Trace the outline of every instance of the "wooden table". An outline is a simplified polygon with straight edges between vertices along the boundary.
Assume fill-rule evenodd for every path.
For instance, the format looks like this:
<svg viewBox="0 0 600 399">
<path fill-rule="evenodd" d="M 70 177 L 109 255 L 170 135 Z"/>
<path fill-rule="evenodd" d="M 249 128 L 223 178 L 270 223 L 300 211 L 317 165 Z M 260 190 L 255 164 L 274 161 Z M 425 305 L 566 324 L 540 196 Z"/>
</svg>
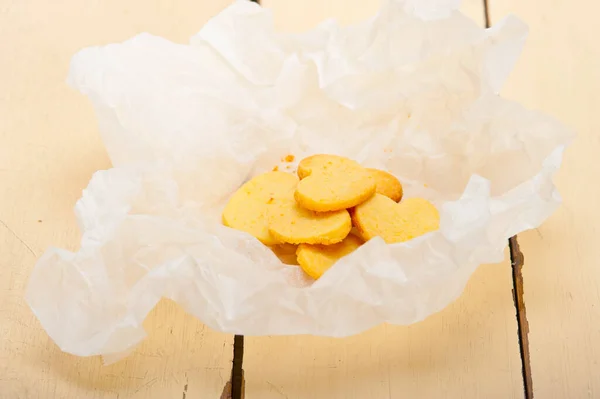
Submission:
<svg viewBox="0 0 600 399">
<path fill-rule="evenodd" d="M 246 399 L 304 398 L 517 398 L 534 394 L 538 398 L 600 398 L 600 250 L 598 229 L 600 196 L 599 179 L 600 119 L 596 119 L 600 102 L 600 29 L 595 14 L 600 8 L 596 0 L 489 0 L 488 14 L 492 23 L 513 12 L 529 23 L 531 33 L 524 52 L 503 94 L 557 117 L 578 131 L 578 138 L 567 153 L 557 181 L 565 203 L 541 228 L 518 235 L 518 240 L 525 259 L 523 268 L 511 268 L 509 258 L 500 264 L 480 267 L 460 299 L 442 312 L 408 328 L 384 325 L 358 336 L 344 339 L 309 337 L 276 337 L 246 338 L 244 360 Z M 90 104 L 64 84 L 70 56 L 83 46 L 121 41 L 145 30 L 182 43 L 229 1 L 97 0 L 0 0 L 0 399 L 33 398 L 184 398 L 219 398 L 232 373 L 232 336 L 212 331 L 168 301 L 160 303 L 145 323 L 150 336 L 129 358 L 105 368 L 99 358 L 78 358 L 61 352 L 48 337 L 23 301 L 24 287 L 34 262 L 50 244 L 76 250 L 80 238 L 72 208 L 94 171 L 110 167 Z M 374 13 L 378 2 L 361 0 L 264 0 L 263 5 L 273 9 L 279 29 L 302 30 L 330 16 L 349 23 Z M 482 24 L 485 16 L 482 0 L 464 0 L 463 11 Z M 518 316 L 513 301 L 513 285 L 520 305 Z"/>
</svg>

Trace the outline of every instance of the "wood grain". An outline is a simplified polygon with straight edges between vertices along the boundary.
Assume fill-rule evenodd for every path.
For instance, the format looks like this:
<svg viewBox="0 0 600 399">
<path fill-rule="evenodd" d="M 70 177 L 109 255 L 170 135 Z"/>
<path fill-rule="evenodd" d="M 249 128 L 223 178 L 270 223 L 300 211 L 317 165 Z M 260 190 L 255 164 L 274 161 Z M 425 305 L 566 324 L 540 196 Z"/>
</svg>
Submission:
<svg viewBox="0 0 600 399">
<path fill-rule="evenodd" d="M 597 160 L 600 149 L 600 122 L 596 105 L 600 103 L 600 56 L 598 41 L 600 30 L 597 19 L 600 3 L 592 0 L 560 0 L 548 1 L 490 0 L 491 22 L 498 21 L 509 13 L 513 13 L 525 20 L 530 27 L 530 34 L 522 56 L 504 91 L 504 95 L 555 116 L 577 132 L 577 138 L 565 154 L 563 166 L 556 179 L 565 204 L 539 229 L 519 235 L 519 242 L 525 257 L 523 269 L 524 299 L 529 327 L 529 344 L 534 396 L 538 398 L 593 398 L 600 397 L 600 256 L 599 236 L 600 214 L 598 210 L 600 191 L 597 184 L 600 168 Z"/>
<path fill-rule="evenodd" d="M 218 398 L 231 372 L 231 336 L 213 332 L 170 302 L 162 302 L 145 322 L 150 337 L 126 360 L 107 367 L 102 366 L 100 358 L 78 358 L 63 353 L 52 343 L 24 302 L 23 295 L 31 267 L 49 245 L 74 249 L 78 247 L 80 233 L 75 224 L 73 207 L 94 171 L 111 167 L 98 135 L 96 121 L 90 105 L 85 98 L 67 87 L 65 83 L 70 57 L 81 47 L 124 40 L 143 30 L 184 43 L 209 17 L 228 4 L 229 0 L 204 2 L 181 0 L 88 1 L 70 0 L 51 2 L 40 0 L 1 0 L 0 6 L 0 180 L 0 399 L 33 398 Z"/>
<path fill-rule="evenodd" d="M 343 339 L 316 337 L 246 337 L 244 361 L 247 399 L 308 398 L 348 399 L 355 398 L 522 398 L 523 392 L 515 314 L 511 292 L 512 285 L 510 264 L 506 260 L 503 264 L 483 266 L 473 276 L 461 298 L 445 310 L 418 324 L 408 327 L 383 325 L 360 335 Z M 263 0 L 263 6 L 272 8 L 278 29 L 296 31 L 313 26 L 325 18 L 334 16 L 343 23 L 350 23 L 374 14 L 378 7 L 377 2 L 351 0 Z M 465 1 L 464 11 L 483 25 L 484 16 L 482 3 L 478 0 Z"/>
</svg>

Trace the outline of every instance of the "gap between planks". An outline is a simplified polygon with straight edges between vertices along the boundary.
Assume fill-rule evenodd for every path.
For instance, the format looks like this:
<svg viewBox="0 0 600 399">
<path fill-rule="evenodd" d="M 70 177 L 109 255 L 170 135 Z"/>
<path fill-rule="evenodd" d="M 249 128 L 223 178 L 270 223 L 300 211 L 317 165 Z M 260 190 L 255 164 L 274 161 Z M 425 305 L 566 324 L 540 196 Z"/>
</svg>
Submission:
<svg viewBox="0 0 600 399">
<path fill-rule="evenodd" d="M 524 292 L 522 270 L 524 263 L 524 256 L 520 248 L 517 240 L 517 236 L 514 236 L 509 239 L 509 247 L 511 262 L 513 286 L 513 297 L 516 314 L 518 339 L 521 361 L 522 374 L 525 399 L 533 399 L 533 386 L 530 360 L 528 336 L 529 329 L 524 298 Z"/>
<path fill-rule="evenodd" d="M 245 399 L 245 384 L 243 366 L 244 342 L 244 335 L 234 335 L 233 356 L 231 378 L 230 382 L 227 383 L 221 396 L 221 399 Z M 251 1 L 260 4 L 260 0 L 249 0 Z"/>
<path fill-rule="evenodd" d="M 243 335 L 235 335 L 234 338 L 233 351 L 232 368 L 230 380 L 226 384 L 220 397 L 220 399 L 244 399 L 245 395 L 245 385 L 244 372 L 242 367 L 243 363 L 244 345 L 244 339 Z"/>
<path fill-rule="evenodd" d="M 524 256 L 518 245 L 517 234 L 509 239 L 508 243 L 511 263 L 513 288 L 513 298 L 516 315 L 518 340 L 521 362 L 522 375 L 525 399 L 533 399 L 533 386 L 530 359 L 528 335 L 529 331 L 529 327 L 526 312 L 526 308 L 524 300 L 524 289 L 522 271 L 524 263 Z M 484 12 L 484 22 L 486 28 L 490 28 L 491 24 L 489 0 L 482 0 Z"/>
<path fill-rule="evenodd" d="M 528 334 L 529 330 L 524 299 L 524 291 L 523 284 L 522 269 L 524 262 L 524 257 L 521 251 L 516 236 L 509 238 L 509 246 L 512 272 L 513 290 L 513 297 L 516 315 L 518 339 L 521 361 L 524 391 L 524 395 L 526 399 L 533 399 L 533 389 L 529 349 Z M 221 399 L 245 399 L 244 388 L 245 383 L 244 378 L 243 364 L 244 338 L 242 335 L 235 335 L 234 338 L 231 380 L 227 384 L 224 389 Z M 485 28 L 491 27 L 490 9 L 488 0 L 482 0 L 483 4 Z M 261 0 L 249 0 L 259 4 Z"/>
</svg>

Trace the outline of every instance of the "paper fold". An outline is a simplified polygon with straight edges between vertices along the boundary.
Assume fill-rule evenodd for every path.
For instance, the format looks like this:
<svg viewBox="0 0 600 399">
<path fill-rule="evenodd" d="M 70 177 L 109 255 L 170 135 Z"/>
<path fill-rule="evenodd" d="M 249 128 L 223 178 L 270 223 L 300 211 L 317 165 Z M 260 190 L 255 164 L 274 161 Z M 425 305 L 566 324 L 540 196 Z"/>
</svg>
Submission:
<svg viewBox="0 0 600 399">
<path fill-rule="evenodd" d="M 120 44 L 84 49 L 73 57 L 68 82 L 90 98 L 97 113 L 101 134 L 115 167 L 95 174 L 75 208 L 83 234 L 81 248 L 76 254 L 51 247 L 35 265 L 27 291 L 27 301 L 51 337 L 65 351 L 82 356 L 102 354 L 115 361 L 145 337 L 142 322 L 161 297 L 171 298 L 209 326 L 220 331 L 249 335 L 310 334 L 340 337 L 358 333 L 380 323 L 411 324 L 437 312 L 457 298 L 478 265 L 501 261 L 508 237 L 541 224 L 561 202 L 552 181 L 571 134 L 554 120 L 496 96 L 516 60 L 526 35 L 526 25 L 512 16 L 486 31 L 456 11 L 457 1 L 389 1 L 375 18 L 350 27 L 340 27 L 330 21 L 300 35 L 275 34 L 269 11 L 240 0 L 212 20 L 186 46 L 144 33 Z M 425 196 L 441 209 L 441 230 L 403 244 L 387 245 L 377 237 L 343 259 L 314 283 L 296 267 L 283 265 L 269 249 L 247 234 L 221 226 L 220 213 L 229 196 L 248 178 L 278 165 L 282 171 L 291 166 L 280 161 L 290 153 L 298 159 L 314 152 L 346 155 L 370 167 L 386 168 L 402 180 L 406 196 Z"/>
</svg>

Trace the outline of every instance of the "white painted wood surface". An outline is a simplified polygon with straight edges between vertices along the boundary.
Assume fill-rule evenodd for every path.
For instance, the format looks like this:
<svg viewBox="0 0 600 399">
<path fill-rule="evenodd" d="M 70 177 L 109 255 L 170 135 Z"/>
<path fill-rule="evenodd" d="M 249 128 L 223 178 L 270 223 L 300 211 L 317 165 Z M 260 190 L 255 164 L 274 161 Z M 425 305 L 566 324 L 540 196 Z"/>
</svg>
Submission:
<svg viewBox="0 0 600 399">
<path fill-rule="evenodd" d="M 230 2 L 222 0 L 203 1 L 179 0 L 82 1 L 0 0 L 0 287 L 0 398 L 181 398 L 218 398 L 231 370 L 231 336 L 213 332 L 169 302 L 162 303 L 146 322 L 150 336 L 130 358 L 104 368 L 99 358 L 78 358 L 61 353 L 43 331 L 23 301 L 23 291 L 33 262 L 49 244 L 75 249 L 80 238 L 71 209 L 94 171 L 110 166 L 97 134 L 97 125 L 88 102 L 64 84 L 70 56 L 81 47 L 123 40 L 143 30 L 183 42 L 209 17 Z M 525 256 L 524 279 L 534 393 L 537 398 L 600 398 L 600 247 L 597 243 L 600 193 L 595 184 L 600 171 L 596 158 L 600 150 L 600 126 L 596 117 L 600 88 L 600 59 L 594 12 L 600 7 L 593 0 L 551 1 L 490 0 L 492 22 L 511 12 L 523 17 L 532 29 L 524 53 L 503 94 L 554 115 L 578 131 L 579 136 L 566 155 L 564 167 L 556 179 L 566 203 L 542 228 L 519 236 Z M 284 337 L 246 338 L 245 370 L 247 398 L 520 398 L 523 390 L 508 262 L 480 267 L 460 299 L 444 311 L 412 327 L 382 326 L 352 338 Z M 348 23 L 375 13 L 378 3 L 355 0 L 270 0 L 263 3 L 273 9 L 278 28 L 295 31 L 312 26 L 328 16 Z M 477 21 L 484 20 L 480 0 L 466 0 L 464 10 Z"/>
<path fill-rule="evenodd" d="M 135 0 L 84 1 L 0 0 L 0 399 L 43 398 L 111 399 L 116 398 L 218 398 L 231 372 L 231 336 L 212 331 L 171 303 L 161 303 L 145 323 L 150 336 L 128 359 L 111 366 L 103 367 L 100 358 L 78 358 L 62 353 L 48 337 L 24 302 L 23 293 L 31 269 L 36 259 L 50 245 L 74 249 L 78 248 L 80 236 L 73 213 L 73 207 L 94 171 L 110 167 L 97 131 L 97 124 L 90 105 L 85 97 L 68 88 L 65 83 L 70 57 L 81 47 L 124 40 L 144 30 L 184 43 L 210 16 L 228 4 L 228 0 L 195 1 Z"/>
<path fill-rule="evenodd" d="M 577 137 L 565 155 L 563 166 L 556 179 L 565 204 L 540 228 L 518 236 L 525 257 L 523 271 L 525 304 L 530 332 L 528 336 L 534 393 L 536 398 L 600 398 L 600 211 L 600 190 L 597 183 L 600 176 L 600 122 L 598 109 L 600 102 L 600 29 L 597 18 L 600 3 L 593 0 L 560 0 L 546 1 L 492 0 L 490 6 L 492 21 L 497 21 L 512 12 L 527 22 L 530 27 L 530 34 L 522 56 L 504 91 L 505 96 L 555 116 L 577 132 Z"/>
<path fill-rule="evenodd" d="M 511 293 L 512 285 L 510 263 L 506 261 L 501 264 L 482 266 L 472 278 L 461 298 L 447 309 L 418 324 L 408 327 L 383 325 L 358 336 L 342 339 L 315 337 L 246 337 L 244 364 L 247 399 L 320 398 L 336 399 L 393 398 L 522 398 L 523 391 L 515 314 Z M 272 9 L 279 29 L 290 31 L 298 31 L 315 25 L 325 18 L 335 17 L 343 23 L 350 23 L 375 14 L 379 3 L 359 0 L 264 0 L 263 5 Z M 469 0 L 464 3 L 463 11 L 483 25 L 483 6 L 479 0 Z"/>
</svg>

